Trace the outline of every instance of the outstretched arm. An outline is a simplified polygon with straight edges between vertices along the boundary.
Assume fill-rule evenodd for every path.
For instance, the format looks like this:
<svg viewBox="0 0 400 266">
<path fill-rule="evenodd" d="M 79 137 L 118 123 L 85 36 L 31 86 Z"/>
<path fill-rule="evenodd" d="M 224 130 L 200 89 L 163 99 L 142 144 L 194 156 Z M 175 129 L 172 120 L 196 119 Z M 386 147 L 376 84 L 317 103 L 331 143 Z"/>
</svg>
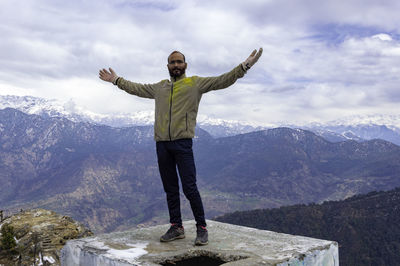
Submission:
<svg viewBox="0 0 400 266">
<path fill-rule="evenodd" d="M 104 68 L 99 71 L 99 78 L 105 81 L 110 82 L 117 86 L 121 89 L 129 93 L 140 97 L 153 99 L 154 97 L 155 90 L 153 84 L 144 84 L 132 82 L 123 78 L 118 76 L 115 71 L 111 68 L 109 68 L 109 72 Z"/>
<path fill-rule="evenodd" d="M 216 90 L 223 89 L 235 83 L 237 79 L 243 77 L 246 72 L 257 62 L 261 55 L 263 50 L 261 47 L 258 51 L 255 49 L 247 59 L 232 70 L 231 71 L 216 77 L 197 77 L 197 81 L 199 85 L 200 91 L 202 93 L 208 92 L 212 90 Z"/>
</svg>

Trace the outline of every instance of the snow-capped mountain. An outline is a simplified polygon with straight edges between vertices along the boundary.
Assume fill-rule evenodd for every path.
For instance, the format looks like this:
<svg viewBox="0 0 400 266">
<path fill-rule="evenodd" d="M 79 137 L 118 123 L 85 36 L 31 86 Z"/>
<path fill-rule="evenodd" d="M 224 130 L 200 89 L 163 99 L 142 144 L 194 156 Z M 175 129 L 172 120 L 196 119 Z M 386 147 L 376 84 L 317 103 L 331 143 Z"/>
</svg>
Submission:
<svg viewBox="0 0 400 266">
<path fill-rule="evenodd" d="M 200 114 L 197 119 L 197 124 L 202 128 L 208 132 L 214 137 L 218 138 L 219 137 L 224 137 L 247 133 L 277 127 L 276 125 L 271 125 L 263 126 L 243 121 L 227 120 L 212 118 Z"/>
<path fill-rule="evenodd" d="M 154 122 L 154 111 L 143 111 L 132 113 L 108 114 L 99 114 L 85 109 L 78 105 L 72 100 L 65 102 L 52 99 L 46 99 L 29 96 L 0 96 L 0 110 L 8 107 L 13 108 L 28 114 L 34 114 L 51 117 L 64 117 L 75 122 L 88 122 L 116 127 L 124 127 L 141 125 L 152 125 Z M 239 121 L 217 119 L 208 117 L 204 115 L 198 115 L 198 125 L 210 133 L 213 137 L 223 137 L 246 133 L 273 127 L 262 127 L 258 125 Z"/>
<path fill-rule="evenodd" d="M 13 108 L 28 114 L 34 114 L 42 116 L 55 117 L 63 117 L 75 122 L 91 122 L 91 123 L 107 125 L 115 127 L 123 127 L 135 125 L 152 125 L 154 120 L 154 112 L 150 111 L 144 111 L 128 114 L 99 114 L 85 109 L 78 105 L 72 100 L 64 102 L 52 99 L 47 99 L 29 96 L 16 96 L 12 95 L 2 96 L 0 94 L 0 109 Z"/>
<path fill-rule="evenodd" d="M 332 128 L 339 127 L 349 127 L 357 125 L 361 125 L 365 126 L 370 125 L 384 125 L 388 128 L 392 129 L 400 133 L 400 115 L 393 115 L 373 114 L 368 115 L 356 115 L 344 117 L 339 119 L 323 123 L 312 123 L 305 125 L 305 127 L 312 128 L 317 128 L 328 127 Z"/>
<path fill-rule="evenodd" d="M 347 117 L 324 123 L 312 123 L 304 125 L 289 125 L 284 123 L 276 124 L 262 125 L 241 121 L 227 120 L 212 118 L 199 114 L 197 121 L 199 126 L 208 132 L 214 137 L 224 137 L 282 126 L 293 128 L 300 128 L 312 131 L 326 139 L 333 142 L 348 140 L 363 141 L 377 138 L 387 140 L 400 146 L 400 115 L 384 115 L 380 114 L 372 115 L 356 115 Z M 16 109 L 28 114 L 35 114 L 50 117 L 64 117 L 75 122 L 88 122 L 116 127 L 124 127 L 142 125 L 152 125 L 154 121 L 154 111 L 144 111 L 132 113 L 108 114 L 103 114 L 95 113 L 79 106 L 72 100 L 62 102 L 57 100 L 40 98 L 29 96 L 4 96 L 0 95 L 0 110 L 8 107 Z"/>
<path fill-rule="evenodd" d="M 331 141 L 354 140 L 358 141 L 376 139 L 383 139 L 391 142 L 400 145 L 400 115 L 388 115 L 377 114 L 373 115 L 355 115 L 324 123 L 312 123 L 301 127 L 310 130 L 323 137 Z"/>
</svg>

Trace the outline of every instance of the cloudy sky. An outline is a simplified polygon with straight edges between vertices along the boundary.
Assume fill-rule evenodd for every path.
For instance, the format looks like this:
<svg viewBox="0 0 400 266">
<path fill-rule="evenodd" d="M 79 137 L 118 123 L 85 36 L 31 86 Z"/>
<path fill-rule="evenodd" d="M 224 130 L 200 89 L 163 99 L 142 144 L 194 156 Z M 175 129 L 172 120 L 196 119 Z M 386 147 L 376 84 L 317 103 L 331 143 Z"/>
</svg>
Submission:
<svg viewBox="0 0 400 266">
<path fill-rule="evenodd" d="M 172 50 L 180 50 L 185 54 L 188 64 L 187 75 L 214 76 L 228 71 L 246 59 L 254 48 L 264 47 L 263 56 L 247 75 L 230 88 L 204 95 L 199 112 L 210 117 L 260 123 L 264 124 L 286 122 L 297 124 L 338 119 L 351 115 L 378 114 L 398 114 L 400 97 L 400 0 L 264 0 L 230 1 L 188 0 L 182 1 L 168 0 L 114 0 L 61 1 L 57 0 L 0 0 L 0 95 L 28 95 L 65 100 L 73 99 L 77 104 L 98 113 L 114 113 L 153 110 L 153 101 L 132 96 L 99 79 L 98 69 L 112 66 L 118 75 L 137 82 L 152 83 L 168 77 L 166 58 Z"/>
</svg>

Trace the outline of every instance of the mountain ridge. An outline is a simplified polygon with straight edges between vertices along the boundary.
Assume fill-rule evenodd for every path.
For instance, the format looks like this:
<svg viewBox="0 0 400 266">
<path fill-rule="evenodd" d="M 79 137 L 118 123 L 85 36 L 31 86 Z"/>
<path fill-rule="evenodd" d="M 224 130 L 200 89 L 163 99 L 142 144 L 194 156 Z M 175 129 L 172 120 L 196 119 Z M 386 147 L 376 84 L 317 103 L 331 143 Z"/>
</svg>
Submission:
<svg viewBox="0 0 400 266">
<path fill-rule="evenodd" d="M 377 115 L 352 116 L 322 123 L 312 123 L 301 125 L 292 125 L 284 122 L 264 124 L 263 125 L 242 121 L 225 120 L 216 118 L 209 117 L 199 114 L 197 124 L 216 138 L 246 133 L 259 130 L 264 130 L 281 126 L 293 128 L 301 128 L 312 131 L 334 142 L 352 139 L 359 141 L 369 140 L 375 138 L 381 138 L 400 145 L 400 116 L 376 114 Z M 104 114 L 95 113 L 77 105 L 71 98 L 69 101 L 63 102 L 52 99 L 47 99 L 30 96 L 0 95 L 0 110 L 8 107 L 16 109 L 29 114 L 36 114 L 51 117 L 64 117 L 75 122 L 87 122 L 106 125 L 114 127 L 122 127 L 152 125 L 154 121 L 154 111 L 142 111 L 134 113 Z"/>
</svg>

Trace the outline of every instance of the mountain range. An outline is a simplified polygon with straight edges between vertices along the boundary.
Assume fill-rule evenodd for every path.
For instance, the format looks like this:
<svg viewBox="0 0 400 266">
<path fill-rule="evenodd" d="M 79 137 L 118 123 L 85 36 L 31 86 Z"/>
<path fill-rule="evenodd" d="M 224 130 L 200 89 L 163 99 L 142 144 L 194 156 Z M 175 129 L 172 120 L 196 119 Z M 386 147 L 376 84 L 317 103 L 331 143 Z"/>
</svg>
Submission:
<svg viewBox="0 0 400 266">
<path fill-rule="evenodd" d="M 324 123 L 313 123 L 298 125 L 289 124 L 284 122 L 273 124 L 264 125 L 240 121 L 226 120 L 208 117 L 199 113 L 198 120 L 198 125 L 216 138 L 230 136 L 278 127 L 300 128 L 312 131 L 326 139 L 333 142 L 338 142 L 346 140 L 352 140 L 361 141 L 375 139 L 383 139 L 394 143 L 400 146 L 400 115 L 355 115 Z M 0 109 L 9 108 L 17 109 L 28 114 L 35 114 L 47 117 L 63 117 L 75 122 L 87 122 L 115 127 L 123 127 L 152 125 L 154 120 L 154 111 L 144 111 L 133 113 L 105 114 L 94 113 L 78 105 L 71 99 L 65 102 L 52 99 L 47 99 L 29 96 L 18 96 L 12 95 L 4 96 L 0 95 Z"/>
<path fill-rule="evenodd" d="M 123 229 L 142 223 L 152 224 L 168 222 L 166 202 L 159 176 L 151 126 L 138 126 L 118 128 L 86 122 L 75 122 L 63 117 L 28 114 L 12 108 L 0 109 L 0 200 L 0 208 L 11 210 L 23 208 L 46 208 L 68 215 L 88 225 L 94 232 L 106 232 Z M 197 128 L 194 147 L 198 176 L 198 184 L 203 197 L 207 218 L 236 210 L 277 207 L 285 205 L 343 199 L 356 194 L 377 190 L 389 190 L 400 185 L 400 147 L 384 140 L 330 142 L 310 131 L 298 129 L 276 128 L 221 138 L 215 138 L 201 128 Z M 184 218 L 193 218 L 188 203 L 182 196 L 182 202 Z"/>
</svg>

